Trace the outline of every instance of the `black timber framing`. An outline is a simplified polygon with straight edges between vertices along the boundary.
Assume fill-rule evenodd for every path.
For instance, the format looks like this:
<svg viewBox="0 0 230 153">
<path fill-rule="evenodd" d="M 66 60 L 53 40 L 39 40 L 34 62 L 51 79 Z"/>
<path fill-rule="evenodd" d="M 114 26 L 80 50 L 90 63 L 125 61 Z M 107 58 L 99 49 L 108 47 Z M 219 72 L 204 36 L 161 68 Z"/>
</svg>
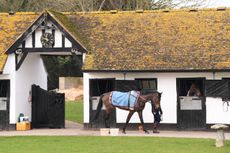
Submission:
<svg viewBox="0 0 230 153">
<path fill-rule="evenodd" d="M 35 48 L 35 30 L 32 34 L 32 47 Z"/>
<path fill-rule="evenodd" d="M 65 37 L 62 33 L 62 47 L 65 48 Z"/>
<path fill-rule="evenodd" d="M 19 60 L 18 56 L 20 55 L 15 54 L 16 70 L 18 70 L 19 69 L 25 59 L 28 54 L 28 52 L 24 52 L 23 51 L 22 56 Z"/>
<path fill-rule="evenodd" d="M 52 29 L 52 34 L 54 38 L 54 41 L 55 39 L 55 29 Z M 53 44 L 52 46 L 53 48 L 55 44 L 55 40 Z"/>
<path fill-rule="evenodd" d="M 25 41 L 23 41 L 22 44 L 22 48 L 25 48 Z"/>
<path fill-rule="evenodd" d="M 9 47 L 6 51 L 7 54 L 11 54 L 11 53 L 15 52 L 15 51 L 18 47 L 19 45 L 23 43 L 24 40 L 26 40 L 26 38 L 38 28 L 46 18 L 46 16 L 44 12 L 43 14 L 41 14 L 35 22 L 21 35 L 11 47 Z"/>
<path fill-rule="evenodd" d="M 68 38 L 70 41 L 71 43 L 72 41 L 72 47 L 74 48 L 78 48 L 79 51 L 83 53 L 87 52 L 86 51 L 86 49 L 75 39 L 74 38 L 69 32 L 68 33 L 66 29 L 65 31 L 65 28 L 60 24 L 59 23 L 59 22 L 50 15 L 48 14 L 47 18 L 53 23 L 54 23 L 55 27 L 56 25 L 58 29 L 62 32 L 63 32 L 64 37 Z"/>
<path fill-rule="evenodd" d="M 32 52 L 30 53 L 42 52 L 46 53 L 47 52 L 67 52 L 71 53 L 71 50 L 75 48 L 44 48 L 46 49 L 42 48 L 26 48 L 22 50 L 24 51 L 22 52 Z"/>
<path fill-rule="evenodd" d="M 85 53 L 86 51 L 85 47 L 80 44 L 77 40 L 77 39 L 73 37 L 73 36 L 69 31 L 65 29 L 58 19 L 55 18 L 55 16 L 51 15 L 49 11 L 44 11 L 35 21 L 16 41 L 6 50 L 6 53 L 9 54 L 15 53 L 16 70 L 18 70 L 22 64 L 29 52 L 43 52 L 45 53 L 50 52 L 54 53 L 55 52 L 72 52 L 72 49 L 74 49 L 82 53 Z M 35 48 L 35 30 L 39 28 L 39 26 L 43 26 L 42 33 L 46 32 L 45 31 L 44 26 L 44 22 L 47 20 L 51 21 L 54 25 L 54 27 L 58 28 L 62 33 L 62 47 L 54 48 L 43 48 L 45 47 L 39 48 Z M 32 48 L 26 48 L 25 43 L 26 39 L 31 35 L 32 35 Z M 65 38 L 66 38 L 72 43 L 72 47 L 65 48 Z M 21 49 L 22 51 L 22 53 L 21 58 L 16 52 L 17 49 Z M 55 31 L 52 27 L 52 34 L 55 35 Z M 22 47 L 18 47 L 21 45 L 22 45 Z M 49 27 L 46 29 L 50 29 Z"/>
<path fill-rule="evenodd" d="M 44 13 L 40 15 L 36 21 L 23 33 L 21 37 L 19 37 L 13 45 L 8 49 L 7 49 L 6 53 L 9 54 L 13 53 L 18 47 L 18 46 L 22 44 L 28 36 L 28 35 L 32 34 L 32 37 L 35 37 L 34 34 L 33 34 L 38 27 L 43 24 L 46 19 L 51 21 L 63 34 L 72 44 L 73 49 L 74 48 L 77 48 L 80 52 L 85 53 L 86 51 L 86 49 L 74 38 L 73 37 L 70 33 L 66 31 L 64 27 L 61 27 L 63 26 L 47 12 L 44 12 Z M 48 49 L 50 48 L 43 48 L 43 51 L 47 52 L 45 51 Z M 33 49 L 31 48 L 27 48 L 30 53 L 30 49 Z M 43 32 L 45 32 L 45 29 L 43 29 Z M 32 43 L 36 43 L 34 42 L 32 41 Z M 33 47 L 35 46 L 34 44 Z M 34 38 L 33 40 L 35 40 Z"/>
</svg>

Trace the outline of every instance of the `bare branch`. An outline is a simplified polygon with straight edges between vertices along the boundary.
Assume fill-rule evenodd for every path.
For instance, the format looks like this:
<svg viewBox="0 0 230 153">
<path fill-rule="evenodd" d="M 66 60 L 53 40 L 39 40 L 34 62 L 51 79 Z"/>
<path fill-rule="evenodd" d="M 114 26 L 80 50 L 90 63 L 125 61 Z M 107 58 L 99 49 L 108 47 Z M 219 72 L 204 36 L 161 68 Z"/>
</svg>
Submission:
<svg viewBox="0 0 230 153">
<path fill-rule="evenodd" d="M 105 0 L 103 0 L 101 3 L 100 7 L 99 7 L 98 11 L 101 11 L 102 7 L 104 6 Z"/>
</svg>

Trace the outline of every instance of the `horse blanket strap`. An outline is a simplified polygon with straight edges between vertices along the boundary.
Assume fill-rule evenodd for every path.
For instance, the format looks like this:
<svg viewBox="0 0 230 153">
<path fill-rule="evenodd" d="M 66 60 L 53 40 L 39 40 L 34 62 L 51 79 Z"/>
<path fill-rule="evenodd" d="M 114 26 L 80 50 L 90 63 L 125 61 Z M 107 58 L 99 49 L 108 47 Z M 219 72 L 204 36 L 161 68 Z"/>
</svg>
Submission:
<svg viewBox="0 0 230 153">
<path fill-rule="evenodd" d="M 140 94 L 136 91 L 124 92 L 114 91 L 112 92 L 111 93 L 111 104 L 115 106 L 126 107 L 131 110 L 133 110 L 136 103 L 138 99 L 139 95 Z"/>
<path fill-rule="evenodd" d="M 129 91 L 128 103 L 128 108 L 130 108 L 130 97 L 131 93 Z"/>
</svg>

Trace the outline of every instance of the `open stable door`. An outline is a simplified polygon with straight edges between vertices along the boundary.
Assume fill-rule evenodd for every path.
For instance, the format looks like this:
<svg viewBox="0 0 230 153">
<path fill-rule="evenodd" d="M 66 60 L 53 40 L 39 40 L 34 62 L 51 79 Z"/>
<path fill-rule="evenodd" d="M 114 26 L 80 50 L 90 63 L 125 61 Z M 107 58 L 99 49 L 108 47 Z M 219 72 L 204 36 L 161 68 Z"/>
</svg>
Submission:
<svg viewBox="0 0 230 153">
<path fill-rule="evenodd" d="M 9 128 L 9 107 L 10 99 L 9 101 L 10 93 L 10 81 L 8 80 L 0 80 L 0 130 L 8 130 Z"/>
<path fill-rule="evenodd" d="M 205 93 L 205 79 L 203 78 L 181 78 L 177 79 L 177 125 L 179 129 L 193 129 L 191 130 L 205 129 L 206 127 L 206 109 L 205 100 L 206 102 Z M 194 95 L 195 96 L 188 95 L 188 91 L 189 91 L 192 84 L 195 84 L 197 88 L 202 93 L 198 96 Z"/>
<path fill-rule="evenodd" d="M 93 119 L 96 114 L 96 110 L 98 105 L 100 96 L 105 93 L 108 92 L 113 91 L 114 89 L 114 87 L 115 79 L 111 78 L 107 79 L 90 79 L 89 84 L 90 82 L 90 102 L 89 100 L 90 106 L 89 110 L 90 114 L 90 123 L 93 128 L 101 128 L 105 127 L 104 119 L 105 107 L 103 106 L 98 118 L 96 121 L 92 122 Z M 110 119 L 111 127 L 114 127 L 116 122 L 116 112 L 114 109 L 114 111 L 111 115 Z"/>
</svg>

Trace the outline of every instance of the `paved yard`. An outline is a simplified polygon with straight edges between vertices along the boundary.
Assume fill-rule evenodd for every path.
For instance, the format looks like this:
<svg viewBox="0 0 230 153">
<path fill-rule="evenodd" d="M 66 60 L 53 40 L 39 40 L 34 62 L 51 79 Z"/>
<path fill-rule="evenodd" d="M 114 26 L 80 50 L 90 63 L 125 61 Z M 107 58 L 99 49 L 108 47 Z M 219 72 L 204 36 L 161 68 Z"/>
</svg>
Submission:
<svg viewBox="0 0 230 153">
<path fill-rule="evenodd" d="M 0 131 L 0 136 L 47 136 L 99 136 L 101 131 L 97 130 L 84 130 L 82 125 L 74 122 L 66 121 L 66 128 L 64 129 L 34 129 L 27 131 Z M 137 131 L 129 131 L 128 129 L 127 134 L 122 134 L 120 130 L 119 135 L 120 136 L 144 136 L 163 137 L 174 137 L 193 138 L 213 138 L 213 140 L 216 136 L 216 132 L 215 131 L 209 132 L 211 131 L 169 131 L 163 130 L 158 134 L 149 133 L 151 134 L 144 134 L 146 133 L 135 130 Z M 230 140 L 230 132 L 226 132 L 225 135 L 226 139 Z"/>
</svg>

